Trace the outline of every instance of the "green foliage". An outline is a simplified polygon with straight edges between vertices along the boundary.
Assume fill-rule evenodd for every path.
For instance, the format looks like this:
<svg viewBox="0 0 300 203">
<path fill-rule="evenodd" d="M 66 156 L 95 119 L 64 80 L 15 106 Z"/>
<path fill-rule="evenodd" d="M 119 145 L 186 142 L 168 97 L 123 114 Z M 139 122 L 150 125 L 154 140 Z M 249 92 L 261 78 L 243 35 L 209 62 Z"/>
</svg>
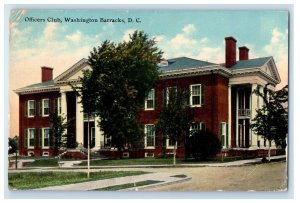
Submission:
<svg viewBox="0 0 300 203">
<path fill-rule="evenodd" d="M 18 151 L 18 136 L 16 136 L 12 138 L 8 138 L 8 145 L 9 147 L 8 154 L 16 154 Z"/>
<path fill-rule="evenodd" d="M 287 105 L 288 99 L 288 86 L 286 86 L 282 89 L 277 91 L 273 91 L 267 88 L 267 84 L 264 88 L 263 92 L 259 92 L 257 88 L 253 93 L 263 98 L 264 104 L 261 108 L 256 110 L 257 113 L 255 117 L 252 121 L 251 127 L 253 131 L 260 135 L 267 140 L 271 141 L 275 141 L 276 145 L 282 147 L 280 148 L 285 148 L 286 144 L 286 136 L 288 132 L 288 113 L 287 108 L 283 105 Z"/>
<path fill-rule="evenodd" d="M 50 143 L 51 148 L 55 151 L 56 155 L 62 148 L 67 147 L 67 135 L 65 132 L 67 128 L 68 125 L 66 121 L 65 122 L 66 118 L 62 116 L 57 114 L 58 113 L 52 113 L 54 114 L 50 114 L 50 123 L 51 145 Z"/>
<path fill-rule="evenodd" d="M 128 42 L 123 42 L 118 44 L 108 41 L 104 41 L 98 48 L 94 48 L 90 55 L 88 60 L 92 70 L 86 70 L 82 78 L 80 78 L 82 86 L 74 88 L 81 97 L 81 102 L 85 113 L 90 114 L 94 113 L 100 117 L 100 126 L 103 132 L 106 137 L 111 137 L 112 147 L 116 147 L 120 150 L 126 147 L 131 148 L 135 148 L 142 147 L 143 130 L 138 122 L 138 111 L 143 105 L 148 92 L 154 86 L 159 74 L 157 64 L 161 59 L 162 52 L 155 46 L 156 42 L 148 37 L 144 32 L 135 31 Z"/>
<path fill-rule="evenodd" d="M 210 132 L 206 130 L 200 130 L 202 131 L 197 131 L 192 134 L 191 136 L 187 138 L 186 145 L 186 153 L 187 157 L 191 156 L 197 160 L 206 160 L 209 158 L 215 157 L 217 153 L 221 150 L 221 145 L 217 136 Z"/>
<path fill-rule="evenodd" d="M 189 92 L 178 88 L 169 89 L 167 97 L 168 97 L 168 103 L 166 102 L 161 111 L 158 117 L 157 130 L 163 132 L 161 133 L 174 143 L 182 140 L 189 135 L 189 130 L 192 123 L 192 120 L 194 116 L 194 112 L 193 109 L 186 105 L 186 98 L 189 97 Z"/>
</svg>

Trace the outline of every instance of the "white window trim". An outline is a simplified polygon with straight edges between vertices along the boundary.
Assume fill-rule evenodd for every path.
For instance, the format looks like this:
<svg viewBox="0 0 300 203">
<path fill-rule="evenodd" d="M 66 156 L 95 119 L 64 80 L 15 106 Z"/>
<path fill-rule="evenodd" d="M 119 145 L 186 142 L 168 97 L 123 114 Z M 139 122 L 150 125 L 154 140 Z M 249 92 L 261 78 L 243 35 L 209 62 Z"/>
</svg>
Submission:
<svg viewBox="0 0 300 203">
<path fill-rule="evenodd" d="M 155 89 L 151 89 L 150 91 L 154 90 L 153 91 L 153 108 L 147 108 L 147 103 L 148 99 L 147 101 L 148 96 L 147 94 L 147 98 L 145 100 L 145 106 L 144 107 L 146 108 L 143 108 L 147 111 L 156 109 L 155 108 Z M 150 93 L 149 91 L 148 95 Z"/>
<path fill-rule="evenodd" d="M 44 131 L 45 129 L 49 129 L 50 131 L 50 128 L 48 127 L 44 128 L 42 128 L 42 148 L 45 149 L 49 149 L 49 146 L 44 146 L 44 134 L 45 136 Z M 49 135 L 49 144 L 50 142 L 50 133 Z"/>
<path fill-rule="evenodd" d="M 177 93 L 177 90 L 178 92 L 177 86 L 173 86 L 171 87 L 167 87 L 166 94 L 166 103 L 168 106 L 169 102 L 169 89 L 175 88 Z"/>
<path fill-rule="evenodd" d="M 150 126 L 151 125 L 155 127 L 155 125 L 153 124 L 145 124 L 144 131 L 145 136 L 144 137 L 144 141 L 145 147 L 143 148 L 148 149 L 155 149 L 155 144 L 156 144 L 155 141 L 156 143 L 155 136 L 155 130 L 154 133 L 154 140 L 153 144 L 154 146 L 147 146 L 147 133 L 146 135 L 147 131 L 147 126 Z"/>
<path fill-rule="evenodd" d="M 201 101 L 202 93 L 202 84 L 192 84 L 194 85 L 190 85 L 190 106 L 193 107 L 201 107 L 202 105 Z M 192 87 L 194 87 L 195 86 L 200 86 L 200 95 L 199 96 L 200 104 L 194 105 L 192 103 L 193 99 L 192 101 L 193 94 L 192 96 Z"/>
<path fill-rule="evenodd" d="M 166 141 L 166 148 L 169 149 L 174 149 L 174 145 L 169 145 L 169 140 L 171 139 L 167 138 Z M 178 146 L 176 146 L 175 148 L 176 150 Z"/>
<path fill-rule="evenodd" d="M 36 111 L 37 111 L 36 108 L 36 101 L 34 100 L 28 100 L 27 103 L 27 117 L 30 118 L 34 118 L 35 117 L 37 112 Z M 35 102 L 35 108 L 34 106 L 35 109 L 35 115 L 30 115 L 30 102 L 33 102 L 31 101 Z"/>
<path fill-rule="evenodd" d="M 42 117 L 49 117 L 51 109 L 50 103 L 50 99 L 48 98 L 44 99 L 42 99 Z M 49 101 L 49 114 L 45 114 L 44 111 L 44 101 L 47 100 Z"/>
<path fill-rule="evenodd" d="M 34 149 L 35 147 L 35 142 L 33 146 L 30 146 L 30 130 L 34 130 L 35 134 L 34 137 L 34 141 L 36 139 L 36 135 L 35 128 L 28 128 L 27 131 L 27 143 L 28 147 L 27 145 L 28 149 Z"/>
</svg>

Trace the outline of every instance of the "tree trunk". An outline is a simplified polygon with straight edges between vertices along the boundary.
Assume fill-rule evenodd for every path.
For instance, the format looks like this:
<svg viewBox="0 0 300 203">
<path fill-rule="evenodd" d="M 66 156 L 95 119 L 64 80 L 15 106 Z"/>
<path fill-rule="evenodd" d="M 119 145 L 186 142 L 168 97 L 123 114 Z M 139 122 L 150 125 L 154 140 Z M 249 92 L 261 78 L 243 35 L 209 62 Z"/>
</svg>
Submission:
<svg viewBox="0 0 300 203">
<path fill-rule="evenodd" d="M 87 160 L 88 158 L 87 163 L 87 178 L 91 177 L 90 176 L 90 140 L 89 125 L 89 116 L 90 116 L 88 113 L 88 139 L 87 143 L 88 141 L 87 146 L 88 144 L 87 148 L 88 152 L 88 155 Z"/>
<path fill-rule="evenodd" d="M 270 163 L 270 155 L 271 145 L 271 141 L 269 140 L 268 153 L 268 160 Z"/>
<path fill-rule="evenodd" d="M 15 163 L 15 169 L 17 169 L 18 168 L 17 163 L 18 165 L 17 155 L 17 151 L 15 154 L 15 161 L 16 165 Z"/>
</svg>

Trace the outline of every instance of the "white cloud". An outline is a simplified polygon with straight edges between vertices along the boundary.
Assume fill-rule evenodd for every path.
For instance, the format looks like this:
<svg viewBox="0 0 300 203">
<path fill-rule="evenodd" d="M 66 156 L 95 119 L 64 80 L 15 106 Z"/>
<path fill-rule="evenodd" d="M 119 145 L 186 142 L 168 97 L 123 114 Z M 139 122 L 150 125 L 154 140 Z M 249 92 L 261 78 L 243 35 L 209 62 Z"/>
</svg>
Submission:
<svg viewBox="0 0 300 203">
<path fill-rule="evenodd" d="M 128 42 L 130 39 L 130 35 L 132 35 L 134 33 L 135 29 L 128 29 L 130 30 L 126 30 L 124 33 L 123 38 L 122 36 L 122 41 Z"/>
<path fill-rule="evenodd" d="M 182 30 L 184 33 L 184 34 L 189 35 L 194 34 L 196 30 L 195 26 L 193 24 L 189 24 L 185 26 L 184 26 Z"/>
<path fill-rule="evenodd" d="M 78 43 L 78 41 L 79 43 L 82 37 L 82 33 L 81 32 L 77 30 L 76 32 L 70 35 L 66 35 L 66 39 L 72 42 Z"/>
<path fill-rule="evenodd" d="M 56 23 L 47 23 L 45 28 L 43 32 L 44 35 L 46 39 L 50 39 L 53 38 L 53 37 L 55 34 L 58 28 L 58 24 Z"/>
</svg>

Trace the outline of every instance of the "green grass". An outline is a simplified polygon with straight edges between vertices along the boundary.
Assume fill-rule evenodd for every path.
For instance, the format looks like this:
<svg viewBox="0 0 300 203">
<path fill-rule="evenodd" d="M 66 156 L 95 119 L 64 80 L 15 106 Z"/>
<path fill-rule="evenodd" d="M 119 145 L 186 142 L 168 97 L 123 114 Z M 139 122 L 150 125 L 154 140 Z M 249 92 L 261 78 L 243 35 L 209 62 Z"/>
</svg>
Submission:
<svg viewBox="0 0 300 203">
<path fill-rule="evenodd" d="M 51 158 L 48 158 L 44 159 L 38 159 L 33 162 L 27 164 L 28 167 L 58 167 L 58 160 L 57 158 L 49 159 Z"/>
<path fill-rule="evenodd" d="M 123 184 L 119 185 L 111 186 L 103 188 L 96 189 L 96 190 L 101 191 L 114 191 L 130 188 L 135 187 L 139 187 L 141 186 L 153 184 L 163 182 L 163 181 L 147 180 L 146 181 L 142 181 L 134 183 Z"/>
<path fill-rule="evenodd" d="M 136 159 L 117 159 L 97 160 L 91 160 L 90 164 L 93 166 L 104 166 L 125 165 L 172 165 L 173 163 L 173 158 L 138 158 Z M 213 163 L 217 163 L 228 162 L 233 161 L 241 159 L 237 157 L 224 157 L 222 162 L 221 158 L 215 158 L 208 160 L 202 161 L 200 161 L 193 159 L 176 158 L 176 164 L 186 164 Z M 78 165 L 83 166 L 87 165 L 87 161 L 84 161 Z"/>
<path fill-rule="evenodd" d="M 9 173 L 8 176 L 8 181 L 10 189 L 18 189 L 25 190 L 29 189 L 40 188 L 50 186 L 62 185 L 66 184 L 82 182 L 96 180 L 114 178 L 118 177 L 138 175 L 148 173 L 141 171 L 110 171 L 90 172 L 90 178 L 87 178 L 87 174 L 83 172 L 71 172 L 31 172 Z"/>
<path fill-rule="evenodd" d="M 179 175 L 169 176 L 171 177 L 184 178 L 188 177 L 186 176 L 188 175 L 181 174 Z"/>
</svg>

